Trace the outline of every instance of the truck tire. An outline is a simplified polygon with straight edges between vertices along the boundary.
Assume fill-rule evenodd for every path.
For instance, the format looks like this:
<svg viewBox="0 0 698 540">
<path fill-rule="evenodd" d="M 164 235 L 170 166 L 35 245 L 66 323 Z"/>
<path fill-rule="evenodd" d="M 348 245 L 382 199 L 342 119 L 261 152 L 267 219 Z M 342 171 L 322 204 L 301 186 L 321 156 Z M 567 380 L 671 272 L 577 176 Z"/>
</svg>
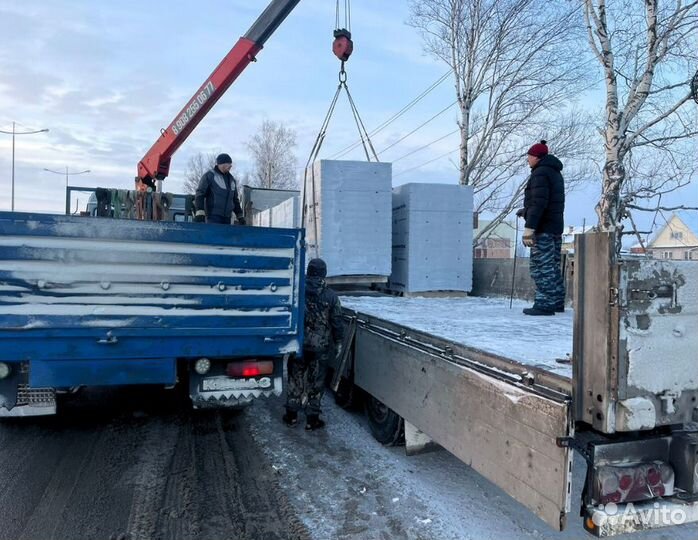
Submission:
<svg viewBox="0 0 698 540">
<path fill-rule="evenodd" d="M 404 438 L 404 422 L 402 418 L 388 407 L 371 395 L 367 395 L 365 402 L 365 410 L 371 432 L 375 439 L 382 444 L 389 446 L 394 446 L 399 444 Z"/>
</svg>

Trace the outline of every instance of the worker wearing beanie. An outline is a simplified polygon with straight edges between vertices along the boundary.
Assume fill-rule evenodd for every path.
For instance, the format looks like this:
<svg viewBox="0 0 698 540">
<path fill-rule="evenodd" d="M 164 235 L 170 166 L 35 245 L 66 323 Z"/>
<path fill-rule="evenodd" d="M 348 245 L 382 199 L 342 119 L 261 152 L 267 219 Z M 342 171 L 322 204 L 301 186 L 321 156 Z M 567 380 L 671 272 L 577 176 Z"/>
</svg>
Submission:
<svg viewBox="0 0 698 540">
<path fill-rule="evenodd" d="M 292 427 L 298 423 L 298 412 L 305 409 L 306 423 L 305 429 L 310 431 L 324 427 L 325 423 L 319 416 L 321 412 L 321 402 L 324 392 L 326 367 L 334 350 L 339 356 L 344 336 L 344 331 L 340 301 L 336 293 L 326 285 L 327 265 L 322 259 L 316 258 L 309 261 L 306 276 L 304 323 L 304 340 L 302 357 L 290 356 L 287 366 L 288 376 L 286 410 L 282 418 L 285 424 Z"/>
<path fill-rule="evenodd" d="M 195 195 L 195 202 L 196 212 L 194 221 L 211 223 L 230 224 L 232 220 L 232 214 L 235 213 L 238 224 L 245 225 L 245 221 L 237 190 L 237 182 L 230 172 L 232 165 L 232 159 L 228 154 L 222 153 L 216 157 L 216 166 L 204 174 L 200 180 Z"/>
<path fill-rule="evenodd" d="M 526 185 L 524 197 L 524 207 L 518 211 L 517 215 L 525 220 L 523 244 L 531 248 L 530 265 L 530 272 L 536 286 L 534 307 L 523 309 L 524 314 L 533 316 L 548 315 L 564 311 L 565 289 L 564 282 L 561 272 L 561 256 L 562 234 L 564 227 L 564 211 L 565 199 L 564 182 L 561 172 L 564 166 L 557 157 L 549 153 L 546 141 L 542 140 L 529 148 L 527 157 L 531 173 Z"/>
</svg>

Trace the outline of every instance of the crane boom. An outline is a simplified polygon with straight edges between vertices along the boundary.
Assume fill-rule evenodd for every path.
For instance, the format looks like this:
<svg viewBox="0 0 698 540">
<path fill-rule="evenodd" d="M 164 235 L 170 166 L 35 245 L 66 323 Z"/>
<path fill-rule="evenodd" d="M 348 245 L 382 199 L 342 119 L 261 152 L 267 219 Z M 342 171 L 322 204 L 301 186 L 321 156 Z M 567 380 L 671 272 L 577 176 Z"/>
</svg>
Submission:
<svg viewBox="0 0 698 540">
<path fill-rule="evenodd" d="M 268 39 L 296 6 L 300 0 L 272 0 L 265 10 L 245 34 L 238 41 L 168 126 L 138 164 L 138 174 L 137 179 L 150 184 L 155 180 L 164 180 L 168 175 L 172 156 L 213 106 L 261 50 Z"/>
</svg>

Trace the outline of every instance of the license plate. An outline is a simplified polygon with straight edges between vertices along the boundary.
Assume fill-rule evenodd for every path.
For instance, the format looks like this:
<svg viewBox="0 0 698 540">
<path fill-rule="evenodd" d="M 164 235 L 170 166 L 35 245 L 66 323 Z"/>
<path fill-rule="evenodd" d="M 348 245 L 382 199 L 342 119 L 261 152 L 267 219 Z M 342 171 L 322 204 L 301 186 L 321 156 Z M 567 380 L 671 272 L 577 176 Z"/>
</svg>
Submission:
<svg viewBox="0 0 698 540">
<path fill-rule="evenodd" d="M 258 381 L 254 379 L 233 379 L 226 377 L 217 377 L 213 378 L 207 378 L 202 381 L 202 391 L 245 390 L 263 388 L 268 388 L 270 384 L 264 385 L 262 380 Z"/>
</svg>

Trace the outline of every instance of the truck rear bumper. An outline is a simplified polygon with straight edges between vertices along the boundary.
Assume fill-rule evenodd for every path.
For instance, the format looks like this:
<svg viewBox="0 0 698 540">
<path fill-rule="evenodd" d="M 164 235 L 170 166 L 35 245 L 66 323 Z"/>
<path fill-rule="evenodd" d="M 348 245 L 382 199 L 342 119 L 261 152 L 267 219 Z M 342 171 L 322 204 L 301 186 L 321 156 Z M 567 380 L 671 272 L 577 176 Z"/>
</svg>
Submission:
<svg viewBox="0 0 698 540">
<path fill-rule="evenodd" d="M 0 406 L 0 417 L 24 417 L 50 415 L 56 414 L 56 394 L 54 388 L 30 388 L 25 384 L 21 384 L 17 386 L 16 403 L 9 409 L 5 406 Z"/>
<path fill-rule="evenodd" d="M 37 404 L 16 406 L 9 410 L 4 407 L 0 407 L 0 418 L 11 417 L 28 417 L 37 416 L 56 415 L 56 405 L 55 401 L 51 404 Z"/>
</svg>

